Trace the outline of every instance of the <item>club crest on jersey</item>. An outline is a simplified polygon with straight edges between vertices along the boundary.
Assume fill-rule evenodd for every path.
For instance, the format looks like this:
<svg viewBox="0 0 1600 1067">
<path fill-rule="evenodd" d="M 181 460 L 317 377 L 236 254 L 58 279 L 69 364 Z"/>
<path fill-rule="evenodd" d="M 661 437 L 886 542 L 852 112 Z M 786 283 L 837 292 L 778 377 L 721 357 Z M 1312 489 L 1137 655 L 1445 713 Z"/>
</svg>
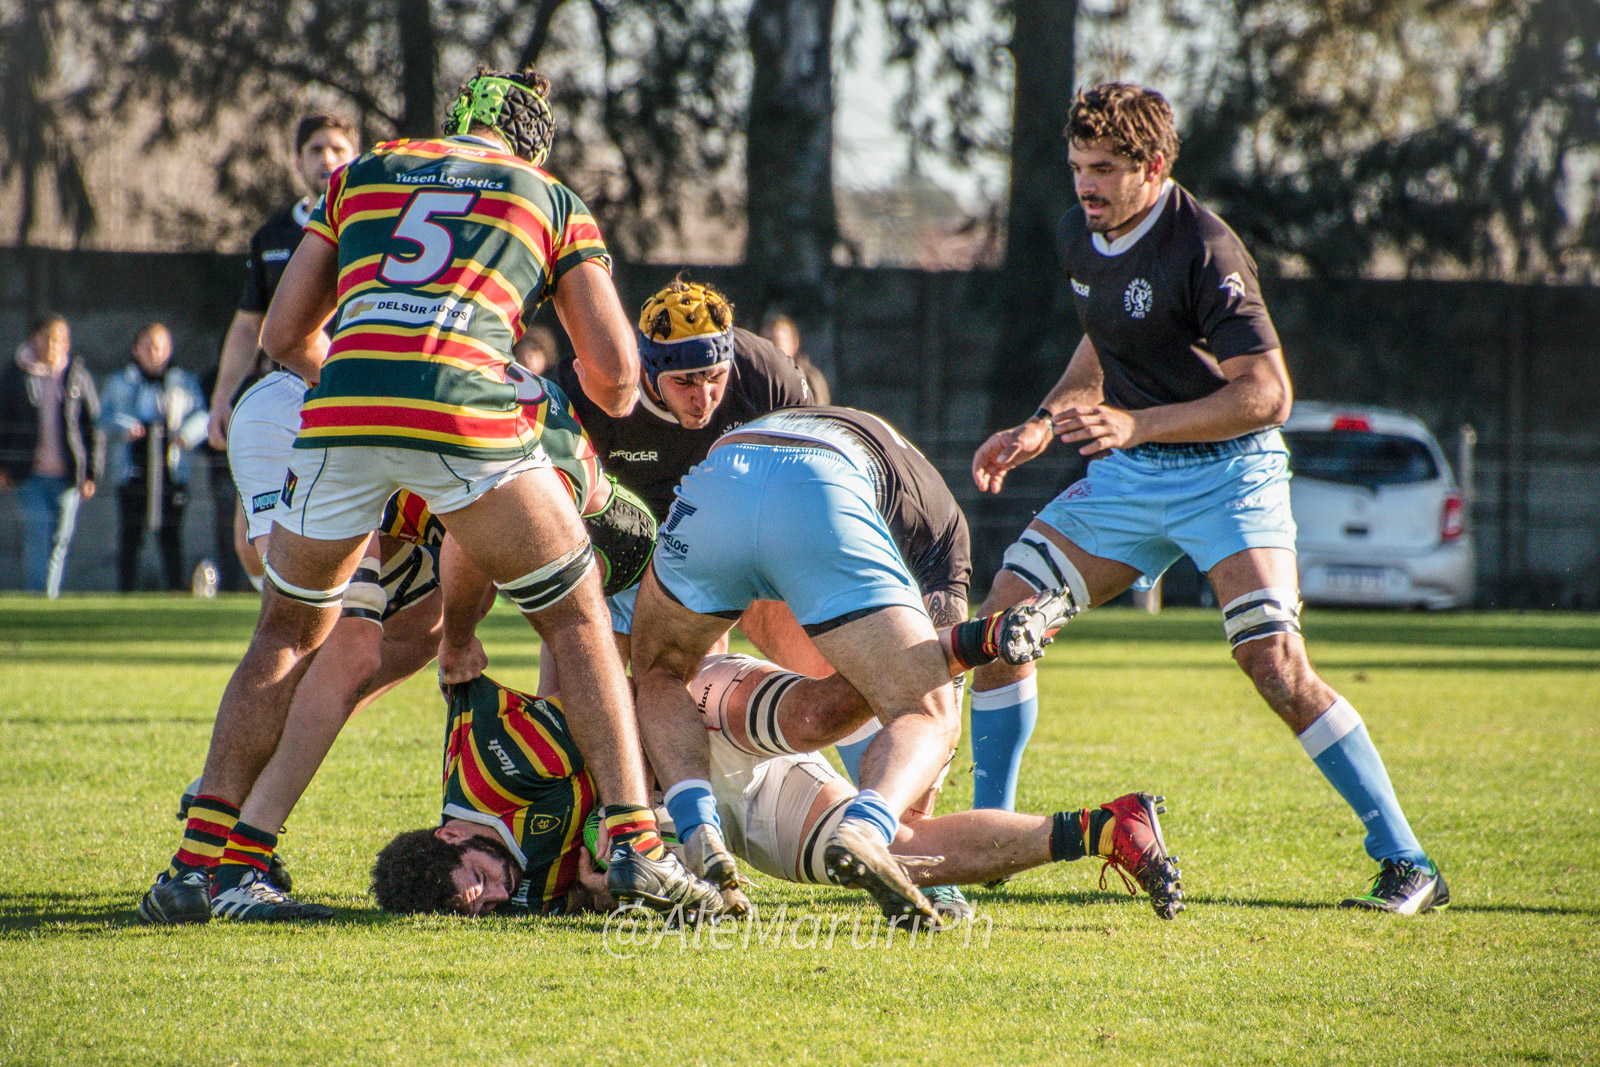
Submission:
<svg viewBox="0 0 1600 1067">
<path fill-rule="evenodd" d="M 415 326 L 432 325 L 455 330 L 467 329 L 476 308 L 451 296 L 433 298 L 403 297 L 363 297 L 352 299 L 340 314 L 340 329 L 358 322 L 373 321 L 389 322 Z"/>
<path fill-rule="evenodd" d="M 292 470 L 287 470 L 284 484 L 278 496 L 279 501 L 287 508 L 292 506 L 299 479 Z"/>
<path fill-rule="evenodd" d="M 1225 290 L 1235 299 L 1243 299 L 1245 292 L 1245 284 L 1239 272 L 1235 271 L 1227 275 L 1222 281 L 1218 288 Z"/>
<path fill-rule="evenodd" d="M 562 822 L 559 818 L 546 814 L 533 814 L 528 821 L 528 827 L 533 834 L 541 834 L 550 832 L 558 828 Z"/>
<path fill-rule="evenodd" d="M 1131 317 L 1138 319 L 1146 317 L 1153 305 L 1153 289 L 1149 282 L 1142 278 L 1135 278 L 1128 286 L 1124 294 L 1124 306 Z"/>
</svg>

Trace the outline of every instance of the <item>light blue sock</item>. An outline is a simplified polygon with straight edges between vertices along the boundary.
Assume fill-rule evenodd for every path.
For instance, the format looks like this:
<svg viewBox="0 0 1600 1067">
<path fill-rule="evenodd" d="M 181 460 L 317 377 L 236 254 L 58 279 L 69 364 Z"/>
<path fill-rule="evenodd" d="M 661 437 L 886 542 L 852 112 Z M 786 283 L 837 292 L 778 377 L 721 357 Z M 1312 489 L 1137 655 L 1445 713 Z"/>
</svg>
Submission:
<svg viewBox="0 0 1600 1067">
<path fill-rule="evenodd" d="M 859 786 L 860 782 L 860 766 L 863 754 L 882 727 L 876 719 L 872 719 L 862 727 L 834 745 L 852 783 Z"/>
<path fill-rule="evenodd" d="M 1036 675 L 1030 675 L 1012 685 L 988 691 L 973 690 L 971 704 L 971 746 L 974 764 L 974 808 L 1015 809 L 1015 798 L 1022 756 L 1037 721 L 1038 707 Z"/>
<path fill-rule="evenodd" d="M 882 834 L 886 845 L 891 844 L 899 827 L 899 820 L 888 807 L 884 798 L 877 792 L 871 789 L 861 791 L 845 810 L 842 819 L 860 819 L 871 824 Z"/>
<path fill-rule="evenodd" d="M 1374 860 L 1408 860 L 1422 865 L 1427 859 L 1397 801 L 1388 774 L 1359 714 L 1342 696 L 1298 737 L 1305 751 L 1366 827 L 1365 849 Z"/>
<path fill-rule="evenodd" d="M 664 804 L 675 825 L 674 831 L 679 841 L 685 841 L 693 828 L 700 825 L 709 825 L 721 832 L 721 827 L 709 781 L 702 779 L 689 779 L 675 784 L 665 793 Z"/>
</svg>

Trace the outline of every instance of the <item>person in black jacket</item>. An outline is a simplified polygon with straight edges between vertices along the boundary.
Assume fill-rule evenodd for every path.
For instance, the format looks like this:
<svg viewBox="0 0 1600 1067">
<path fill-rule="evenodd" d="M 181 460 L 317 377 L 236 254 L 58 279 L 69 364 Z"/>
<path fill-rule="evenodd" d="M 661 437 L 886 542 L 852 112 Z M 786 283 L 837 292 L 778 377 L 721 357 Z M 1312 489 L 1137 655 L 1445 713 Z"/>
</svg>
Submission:
<svg viewBox="0 0 1600 1067">
<path fill-rule="evenodd" d="M 98 427 L 99 401 L 92 377 L 82 362 L 70 356 L 71 332 L 64 317 L 52 313 L 37 321 L 13 359 L 0 368 L 0 489 L 16 488 L 23 519 L 23 571 L 26 590 L 58 596 L 79 502 L 93 496 L 104 460 L 104 436 Z"/>
</svg>

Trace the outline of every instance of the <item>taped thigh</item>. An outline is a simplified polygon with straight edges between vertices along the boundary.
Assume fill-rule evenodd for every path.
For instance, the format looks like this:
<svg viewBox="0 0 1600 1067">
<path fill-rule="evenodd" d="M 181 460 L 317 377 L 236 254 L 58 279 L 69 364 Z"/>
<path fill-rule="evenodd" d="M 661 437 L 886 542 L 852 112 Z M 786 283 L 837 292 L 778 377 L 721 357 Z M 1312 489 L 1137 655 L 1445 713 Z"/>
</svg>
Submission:
<svg viewBox="0 0 1600 1067">
<path fill-rule="evenodd" d="M 387 594 L 380 581 L 381 560 L 370 556 L 363 558 L 352 578 L 343 600 L 342 617 L 360 619 L 381 625 L 386 613 L 388 599 Z"/>
<path fill-rule="evenodd" d="M 1086 581 L 1079 570 L 1062 550 L 1047 538 L 1033 531 L 1025 531 L 1018 540 L 1008 547 L 1003 557 L 1002 569 L 1014 573 L 1036 591 L 1065 589 L 1069 592 L 1078 611 L 1086 609 L 1090 603 L 1090 596 Z"/>
<path fill-rule="evenodd" d="M 741 743 L 728 728 L 731 698 L 735 690 L 756 668 L 766 665 L 764 661 L 741 655 L 710 656 L 692 685 L 707 729 L 719 731 L 731 747 L 751 755 L 786 755 L 798 752 L 784 740 L 778 720 L 778 707 L 783 697 L 806 676 L 790 672 L 776 671 L 762 678 L 749 700 L 741 719 L 748 742 Z"/>
<path fill-rule="evenodd" d="M 1300 603 L 1297 587 L 1269 587 L 1248 593 L 1229 602 L 1223 609 L 1224 629 L 1232 647 L 1236 648 L 1245 643 L 1282 633 L 1301 634 L 1299 619 Z"/>
<path fill-rule="evenodd" d="M 809 831 L 805 823 L 817 798 L 827 786 L 835 782 L 850 786 L 821 756 L 805 755 L 775 760 L 769 767 L 762 789 L 766 802 L 772 806 L 772 846 L 786 880 L 830 885 L 824 870 L 822 855 L 826 841 L 841 820 L 845 809 L 854 798 L 854 790 L 823 812 Z"/>
<path fill-rule="evenodd" d="M 316 590 L 304 588 L 285 581 L 274 569 L 269 560 L 263 559 L 265 579 L 278 593 L 286 598 L 314 608 L 339 608 L 351 582 L 347 581 L 333 588 L 325 590 Z"/>
<path fill-rule="evenodd" d="M 381 619 L 386 620 L 427 597 L 440 586 L 435 551 L 418 544 L 404 542 L 399 549 L 384 560 L 381 567 L 379 582 L 387 599 Z"/>
<path fill-rule="evenodd" d="M 495 583 L 524 613 L 535 613 L 552 607 L 563 599 L 583 581 L 595 563 L 592 545 L 586 542 L 548 564 L 508 583 Z"/>
</svg>

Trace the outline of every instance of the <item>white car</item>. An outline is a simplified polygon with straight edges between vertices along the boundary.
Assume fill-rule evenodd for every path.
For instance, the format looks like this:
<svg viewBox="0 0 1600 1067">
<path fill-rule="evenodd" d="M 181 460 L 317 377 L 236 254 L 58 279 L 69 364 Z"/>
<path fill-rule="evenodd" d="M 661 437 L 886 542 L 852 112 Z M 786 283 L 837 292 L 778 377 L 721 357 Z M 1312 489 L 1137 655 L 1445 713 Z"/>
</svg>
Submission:
<svg viewBox="0 0 1600 1067">
<path fill-rule="evenodd" d="M 1475 592 L 1475 560 L 1461 493 L 1442 450 L 1421 421 L 1407 414 L 1380 408 L 1297 401 L 1283 431 L 1290 453 L 1292 511 L 1298 528 L 1297 544 L 1302 598 L 1308 602 L 1349 605 L 1444 608 L 1471 604 Z"/>
</svg>

